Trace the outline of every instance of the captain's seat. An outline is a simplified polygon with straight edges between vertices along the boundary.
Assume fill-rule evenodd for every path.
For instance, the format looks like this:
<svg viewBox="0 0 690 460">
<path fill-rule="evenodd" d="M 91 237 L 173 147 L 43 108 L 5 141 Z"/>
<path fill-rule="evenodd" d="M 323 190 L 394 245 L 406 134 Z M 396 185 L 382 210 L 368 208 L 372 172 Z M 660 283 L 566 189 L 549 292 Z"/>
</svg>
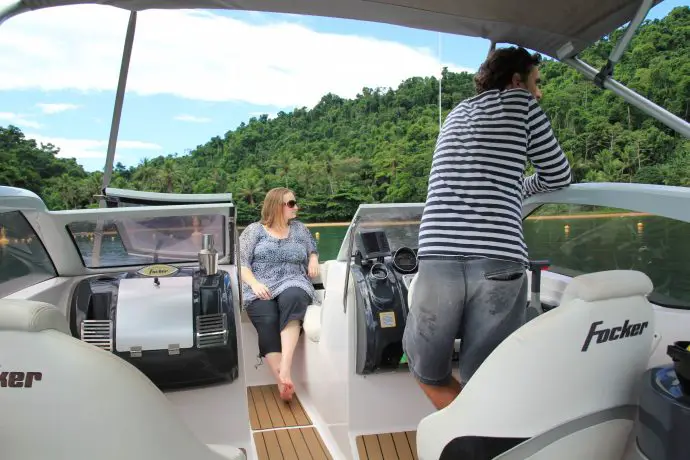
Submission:
<svg viewBox="0 0 690 460">
<path fill-rule="evenodd" d="M 621 460 L 635 417 L 636 387 L 647 366 L 654 332 L 653 311 L 646 297 L 653 289 L 652 282 L 645 274 L 636 271 L 616 270 L 583 275 L 573 279 L 564 291 L 560 306 L 537 317 L 504 340 L 484 362 L 454 401 L 447 407 L 424 418 L 417 427 L 417 449 L 420 460 L 457 457 L 478 460 L 490 459 L 511 460 L 537 459 L 580 460 L 584 459 Z"/>
<path fill-rule="evenodd" d="M 61 459 L 70 460 L 176 459 L 215 460 L 245 460 L 242 450 L 227 446 L 209 446 L 201 442 L 178 416 L 162 392 L 136 368 L 112 354 L 72 337 L 66 319 L 56 307 L 40 302 L 0 299 L 0 457 L 4 460 Z"/>
</svg>

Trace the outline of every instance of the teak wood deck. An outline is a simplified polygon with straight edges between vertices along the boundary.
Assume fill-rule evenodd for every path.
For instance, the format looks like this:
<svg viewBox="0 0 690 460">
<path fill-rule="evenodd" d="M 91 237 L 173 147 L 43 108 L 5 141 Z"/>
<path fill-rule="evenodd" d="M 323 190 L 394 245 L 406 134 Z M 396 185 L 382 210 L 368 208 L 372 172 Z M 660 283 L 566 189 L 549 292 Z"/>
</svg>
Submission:
<svg viewBox="0 0 690 460">
<path fill-rule="evenodd" d="M 277 385 L 262 385 L 247 388 L 249 407 L 250 425 L 253 430 L 260 430 L 302 426 L 309 426 L 313 424 L 301 404 L 296 393 L 290 403 L 286 403 L 280 399 L 279 392 Z"/>
<path fill-rule="evenodd" d="M 360 460 L 417 460 L 416 447 L 416 431 L 377 434 L 356 436 L 356 444 Z"/>
<path fill-rule="evenodd" d="M 277 385 L 261 385 L 247 388 L 250 422 L 259 460 L 333 460 L 321 437 L 300 402 L 296 393 L 290 403 L 286 403 L 280 399 Z"/>
<path fill-rule="evenodd" d="M 270 430 L 254 433 L 254 441 L 256 445 L 259 460 L 333 460 L 315 427 L 307 427 L 305 428 L 297 428 Z"/>
</svg>

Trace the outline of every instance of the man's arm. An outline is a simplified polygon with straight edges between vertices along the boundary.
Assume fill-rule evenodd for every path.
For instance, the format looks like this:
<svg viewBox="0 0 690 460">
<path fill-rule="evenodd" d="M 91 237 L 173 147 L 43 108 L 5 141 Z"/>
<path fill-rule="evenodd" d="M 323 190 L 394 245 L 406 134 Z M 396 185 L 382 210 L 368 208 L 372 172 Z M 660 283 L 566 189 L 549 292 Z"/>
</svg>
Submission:
<svg viewBox="0 0 690 460">
<path fill-rule="evenodd" d="M 536 173 L 523 180 L 523 196 L 526 198 L 536 193 L 558 190 L 569 185 L 572 180 L 571 168 L 566 157 L 554 135 L 550 122 L 535 99 L 530 97 L 528 108 L 528 134 L 527 157 L 536 169 Z"/>
</svg>

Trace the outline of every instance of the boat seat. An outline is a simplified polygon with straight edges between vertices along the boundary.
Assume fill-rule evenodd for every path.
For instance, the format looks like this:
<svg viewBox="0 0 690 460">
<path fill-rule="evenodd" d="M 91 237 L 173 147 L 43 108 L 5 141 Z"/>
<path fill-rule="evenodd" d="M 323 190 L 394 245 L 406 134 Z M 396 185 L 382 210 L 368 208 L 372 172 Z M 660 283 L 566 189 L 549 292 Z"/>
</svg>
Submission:
<svg viewBox="0 0 690 460">
<path fill-rule="evenodd" d="M 321 264 L 320 269 L 320 273 L 313 282 L 315 284 L 322 283 L 325 289 L 315 291 L 317 299 L 314 304 L 308 306 L 303 323 L 303 329 L 307 338 L 313 342 L 319 342 L 321 330 L 323 311 L 322 305 L 324 300 L 325 292 L 327 284 L 327 277 L 329 265 L 332 261 L 329 260 Z"/>
<path fill-rule="evenodd" d="M 651 280 L 640 271 L 614 270 L 576 276 L 565 289 L 560 306 L 537 317 L 509 336 L 493 351 L 467 383 L 460 394 L 449 406 L 422 419 L 416 432 L 419 460 L 449 458 L 462 452 L 482 450 L 484 454 L 467 457 L 476 460 L 492 459 L 509 460 L 540 459 L 579 460 L 584 459 L 621 460 L 635 418 L 636 388 L 648 362 L 654 331 L 653 310 L 646 297 L 653 289 Z"/>
<path fill-rule="evenodd" d="M 179 417 L 163 393 L 143 374 L 129 363 L 106 351 L 72 337 L 67 320 L 54 305 L 34 301 L 0 299 L 0 405 L 2 412 L 0 419 L 1 458 L 5 460 L 53 459 L 58 460 L 187 459 L 214 460 L 245 460 L 242 450 L 228 446 L 208 446 L 200 441 Z"/>
</svg>

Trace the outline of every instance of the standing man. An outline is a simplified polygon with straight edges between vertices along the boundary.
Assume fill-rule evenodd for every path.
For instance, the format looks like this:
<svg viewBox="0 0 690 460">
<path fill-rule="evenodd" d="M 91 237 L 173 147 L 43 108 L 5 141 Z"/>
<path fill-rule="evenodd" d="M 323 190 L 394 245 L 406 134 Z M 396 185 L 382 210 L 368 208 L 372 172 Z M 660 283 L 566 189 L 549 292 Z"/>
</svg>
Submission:
<svg viewBox="0 0 690 460">
<path fill-rule="evenodd" d="M 556 190 L 570 185 L 571 173 L 568 161 L 554 136 L 550 123 L 538 103 L 540 96 L 539 54 L 531 55 L 523 48 L 512 47 L 493 51 L 474 76 L 478 95 L 460 102 L 446 118 L 435 147 L 419 237 L 419 269 L 403 339 L 403 347 L 408 357 L 410 370 L 437 409 L 443 408 L 452 402 L 476 370 L 501 341 L 524 324 L 527 301 L 527 278 L 528 256 L 522 228 L 522 201 L 533 193 Z M 461 338 L 460 365 L 460 383 L 450 374 L 453 346 L 456 337 Z M 530 161 L 538 172 L 524 179 L 526 160 Z"/>
</svg>

